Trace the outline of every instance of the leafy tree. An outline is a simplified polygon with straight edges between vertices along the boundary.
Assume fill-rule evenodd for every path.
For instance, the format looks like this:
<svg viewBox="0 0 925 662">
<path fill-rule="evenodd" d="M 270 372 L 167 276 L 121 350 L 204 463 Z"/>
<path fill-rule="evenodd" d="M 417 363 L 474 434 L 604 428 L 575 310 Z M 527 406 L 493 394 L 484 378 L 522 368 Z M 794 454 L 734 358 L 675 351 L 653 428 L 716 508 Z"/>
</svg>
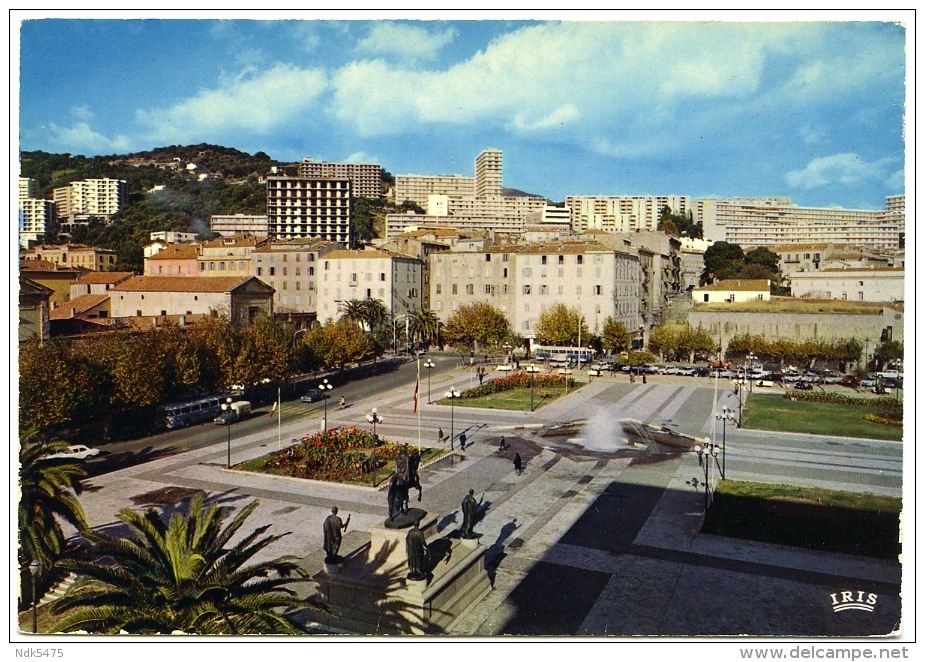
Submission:
<svg viewBox="0 0 925 662">
<path fill-rule="evenodd" d="M 904 353 L 903 343 L 898 341 L 886 341 L 879 344 L 875 350 L 873 355 L 877 358 L 879 366 L 884 366 L 888 364 L 892 361 L 903 359 Z"/>
<path fill-rule="evenodd" d="M 630 345 L 632 337 L 623 323 L 615 320 L 611 317 L 607 317 L 603 323 L 602 332 L 602 343 L 604 347 L 613 353 L 624 351 L 628 349 Z"/>
<path fill-rule="evenodd" d="M 721 241 L 707 248 L 704 254 L 704 270 L 700 279 L 700 285 L 708 284 L 714 277 L 722 279 L 734 276 L 744 262 L 744 253 L 739 245 Z"/>
<path fill-rule="evenodd" d="M 37 430 L 33 428 L 20 435 L 19 462 L 19 476 L 20 498 L 18 509 L 19 541 L 19 563 L 25 568 L 33 559 L 39 561 L 45 569 L 50 569 L 65 551 L 66 539 L 59 520 L 65 521 L 81 531 L 88 529 L 86 517 L 77 497 L 81 492 L 81 480 L 88 475 L 76 460 L 68 459 L 51 459 L 47 456 L 69 449 L 66 442 L 56 440 L 50 441 L 43 440 L 37 436 Z"/>
<path fill-rule="evenodd" d="M 744 256 L 744 261 L 745 265 L 756 265 L 763 266 L 772 273 L 779 273 L 779 267 L 780 255 L 763 246 L 748 251 Z"/>
<path fill-rule="evenodd" d="M 461 306 L 447 321 L 445 331 L 445 340 L 454 345 L 460 344 L 477 351 L 478 345 L 491 346 L 504 342 L 511 334 L 510 324 L 502 311 L 485 302 L 477 302 L 472 304 Z"/>
<path fill-rule="evenodd" d="M 237 358 L 240 352 L 242 341 L 238 329 L 231 324 L 226 316 L 204 318 L 192 331 L 190 337 L 196 349 L 202 377 L 202 383 L 208 387 L 226 388 L 236 383 Z"/>
<path fill-rule="evenodd" d="M 255 384 L 264 379 L 282 380 L 288 378 L 290 369 L 290 348 L 287 335 L 282 328 L 266 316 L 260 315 L 241 331 L 242 340 L 241 349 L 235 364 L 235 377 L 241 383 L 248 385 Z"/>
<path fill-rule="evenodd" d="M 626 364 L 632 366 L 648 364 L 654 363 L 658 360 L 656 356 L 650 352 L 646 351 L 630 351 L 627 356 Z"/>
<path fill-rule="evenodd" d="M 292 556 L 247 565 L 258 553 L 287 534 L 262 536 L 271 525 L 261 526 L 229 548 L 230 541 L 257 507 L 256 500 L 241 509 L 226 527 L 230 507 L 204 506 L 201 492 L 192 499 L 188 514 L 174 513 L 167 524 L 154 508 L 143 513 L 123 508 L 118 517 L 130 528 L 130 537 L 122 538 L 99 532 L 86 532 L 85 537 L 92 543 L 94 557 L 108 561 L 63 560 L 60 565 L 81 577 L 62 598 L 53 604 L 52 613 L 64 616 L 55 626 L 55 631 L 85 630 L 94 633 L 113 634 L 123 631 L 138 634 L 169 634 L 179 632 L 199 634 L 294 634 L 306 632 L 304 627 L 280 609 L 312 607 L 327 610 L 314 600 L 301 599 L 286 585 L 307 580 Z"/>
<path fill-rule="evenodd" d="M 31 340 L 21 345 L 19 359 L 19 423 L 21 431 L 34 427 L 44 429 L 65 423 L 85 419 L 97 406 L 99 376 L 89 364 L 74 350 L 71 342 L 64 339 L 54 339 L 43 345 L 39 340 Z"/>
<path fill-rule="evenodd" d="M 590 333 L 584 319 L 576 308 L 570 307 L 562 303 L 556 303 L 541 314 L 535 329 L 536 338 L 541 344 L 561 346 L 578 346 L 580 342 L 585 342 L 590 339 Z"/>
<path fill-rule="evenodd" d="M 342 367 L 347 363 L 361 361 L 376 355 L 377 347 L 373 340 L 349 320 L 343 318 L 335 322 L 330 320 L 323 325 L 316 325 L 302 336 L 302 342 L 308 351 L 309 361 L 316 365 L 332 367 Z"/>
<path fill-rule="evenodd" d="M 660 326 L 652 328 L 649 335 L 649 349 L 671 358 L 679 348 L 681 336 L 684 330 L 684 326 L 677 324 L 664 324 Z"/>
<path fill-rule="evenodd" d="M 688 355 L 692 363 L 697 355 L 704 356 L 708 356 L 714 353 L 717 346 L 707 330 L 702 328 L 693 329 L 688 325 L 682 333 L 679 342 L 678 351 Z"/>
</svg>

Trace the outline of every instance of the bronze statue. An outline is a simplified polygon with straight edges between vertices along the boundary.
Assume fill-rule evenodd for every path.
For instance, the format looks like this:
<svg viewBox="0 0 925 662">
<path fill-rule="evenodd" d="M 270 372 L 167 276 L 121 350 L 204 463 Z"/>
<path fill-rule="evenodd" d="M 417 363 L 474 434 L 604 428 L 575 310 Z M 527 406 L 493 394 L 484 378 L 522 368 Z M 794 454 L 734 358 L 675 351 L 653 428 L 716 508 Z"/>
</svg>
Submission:
<svg viewBox="0 0 925 662">
<path fill-rule="evenodd" d="M 407 576 L 408 579 L 418 581 L 426 580 L 427 576 L 425 569 L 425 562 L 429 555 L 429 550 L 423 533 L 419 527 L 419 521 L 415 521 L 413 528 L 408 533 L 406 537 L 406 546 L 407 560 L 409 572 Z"/>
<path fill-rule="evenodd" d="M 408 490 L 408 485 L 397 472 L 392 477 L 389 484 L 388 492 L 389 520 L 393 519 L 399 514 L 407 512 Z"/>
<path fill-rule="evenodd" d="M 408 461 L 409 480 L 407 484 L 409 489 L 413 487 L 418 490 L 418 494 L 417 501 L 420 502 L 422 498 L 422 488 L 420 483 L 419 470 L 421 459 L 420 454 L 415 450 L 410 454 Z"/>
<path fill-rule="evenodd" d="M 338 507 L 332 507 L 331 514 L 326 519 L 323 526 L 324 536 L 323 548 L 327 554 L 325 559 L 325 563 L 334 564 L 339 563 L 343 560 L 338 554 L 342 539 L 341 532 L 346 530 L 350 520 L 350 515 L 348 515 L 347 521 L 344 523 L 338 515 Z"/>
<path fill-rule="evenodd" d="M 474 490 L 470 489 L 467 495 L 463 500 L 461 505 L 464 518 L 462 529 L 462 538 L 471 539 L 478 537 L 473 531 L 476 516 L 479 505 L 474 498 Z"/>
<path fill-rule="evenodd" d="M 406 443 L 402 448 L 395 462 L 395 472 L 402 480 L 405 485 L 410 485 L 410 480 L 408 446 Z"/>
</svg>

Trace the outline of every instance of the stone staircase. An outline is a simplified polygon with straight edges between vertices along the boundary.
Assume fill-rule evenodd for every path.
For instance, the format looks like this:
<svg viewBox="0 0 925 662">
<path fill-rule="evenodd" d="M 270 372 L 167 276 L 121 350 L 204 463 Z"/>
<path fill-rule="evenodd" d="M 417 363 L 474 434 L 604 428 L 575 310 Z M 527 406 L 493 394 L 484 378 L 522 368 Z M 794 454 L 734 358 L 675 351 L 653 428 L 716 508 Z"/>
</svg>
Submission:
<svg viewBox="0 0 925 662">
<path fill-rule="evenodd" d="M 40 607 L 63 597 L 68 589 L 77 581 L 77 575 L 69 572 L 64 578 L 55 585 L 48 591 L 45 594 L 39 602 L 38 605 Z"/>
</svg>

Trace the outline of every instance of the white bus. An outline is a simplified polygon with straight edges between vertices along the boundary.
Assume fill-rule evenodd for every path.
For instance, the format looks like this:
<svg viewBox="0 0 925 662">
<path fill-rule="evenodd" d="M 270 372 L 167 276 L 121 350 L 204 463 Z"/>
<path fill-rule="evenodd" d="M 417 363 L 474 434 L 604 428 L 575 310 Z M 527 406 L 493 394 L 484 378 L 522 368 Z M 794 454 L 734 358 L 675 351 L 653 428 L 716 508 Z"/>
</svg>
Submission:
<svg viewBox="0 0 925 662">
<path fill-rule="evenodd" d="M 570 363 L 589 363 L 593 358 L 596 352 L 592 348 L 582 347 L 554 346 L 535 345 L 531 344 L 531 351 L 534 357 L 538 360 L 547 360 L 551 363 L 569 364 Z"/>
</svg>

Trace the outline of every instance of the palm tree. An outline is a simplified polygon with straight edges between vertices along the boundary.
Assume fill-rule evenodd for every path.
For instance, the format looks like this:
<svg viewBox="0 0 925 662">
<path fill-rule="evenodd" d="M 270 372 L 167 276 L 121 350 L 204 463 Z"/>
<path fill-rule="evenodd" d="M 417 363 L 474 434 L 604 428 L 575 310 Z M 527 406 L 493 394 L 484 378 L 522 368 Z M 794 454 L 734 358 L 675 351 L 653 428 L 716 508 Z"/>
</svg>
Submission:
<svg viewBox="0 0 925 662">
<path fill-rule="evenodd" d="M 352 299 L 341 302 L 340 309 L 342 317 L 352 321 L 365 331 L 371 334 L 387 321 L 389 311 L 380 299 Z"/>
<path fill-rule="evenodd" d="M 222 528 L 230 509 L 212 504 L 205 510 L 201 492 L 191 500 L 188 516 L 175 512 L 167 525 L 155 509 L 143 513 L 124 508 L 118 516 L 132 531 L 127 539 L 96 532 L 86 533 L 96 559 L 107 558 L 107 562 L 72 560 L 61 561 L 60 566 L 81 576 L 64 597 L 54 603 L 52 613 L 65 615 L 54 631 L 84 630 L 96 633 L 169 633 L 178 631 L 203 634 L 294 634 L 306 632 L 305 627 L 280 610 L 295 607 L 328 611 L 325 606 L 311 599 L 301 599 L 284 584 L 307 581 L 291 555 L 243 567 L 249 560 L 283 535 L 261 536 L 271 525 L 261 526 L 232 547 L 225 547 L 258 505 L 256 500 L 244 507 L 226 527 Z M 289 578 L 295 572 L 301 577 Z"/>
<path fill-rule="evenodd" d="M 364 330 L 367 330 L 364 300 L 358 299 L 349 299 L 351 300 L 342 301 L 339 306 L 342 318 L 348 319 Z"/>
<path fill-rule="evenodd" d="M 72 459 L 58 458 L 50 459 L 50 455 L 67 450 L 69 446 L 66 442 L 58 440 L 48 441 L 36 438 L 37 428 L 21 434 L 19 456 L 20 469 L 19 476 L 21 495 L 18 507 L 19 540 L 20 544 L 19 557 L 21 564 L 27 565 L 33 560 L 37 560 L 48 570 L 65 551 L 66 541 L 59 519 L 66 521 L 80 531 L 87 529 L 88 525 L 84 511 L 76 496 L 81 493 L 81 480 L 88 475 L 81 465 Z"/>
<path fill-rule="evenodd" d="M 414 315 L 411 319 L 411 332 L 415 339 L 420 340 L 426 339 L 432 342 L 439 334 L 442 324 L 435 311 L 421 308 Z"/>
</svg>

